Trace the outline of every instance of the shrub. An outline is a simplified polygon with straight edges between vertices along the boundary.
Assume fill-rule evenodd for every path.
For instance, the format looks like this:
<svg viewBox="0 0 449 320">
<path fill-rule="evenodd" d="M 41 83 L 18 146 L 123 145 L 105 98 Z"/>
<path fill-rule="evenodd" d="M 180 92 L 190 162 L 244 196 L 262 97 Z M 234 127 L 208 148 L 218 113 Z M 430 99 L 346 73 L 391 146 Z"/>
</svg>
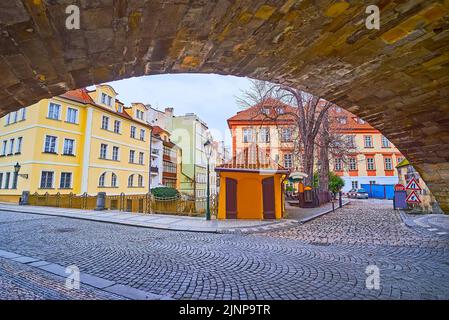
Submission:
<svg viewBox="0 0 449 320">
<path fill-rule="evenodd" d="M 151 191 L 152 195 L 158 198 L 171 198 L 178 197 L 179 195 L 179 191 L 173 188 L 167 187 L 158 187 L 151 189 Z"/>
</svg>

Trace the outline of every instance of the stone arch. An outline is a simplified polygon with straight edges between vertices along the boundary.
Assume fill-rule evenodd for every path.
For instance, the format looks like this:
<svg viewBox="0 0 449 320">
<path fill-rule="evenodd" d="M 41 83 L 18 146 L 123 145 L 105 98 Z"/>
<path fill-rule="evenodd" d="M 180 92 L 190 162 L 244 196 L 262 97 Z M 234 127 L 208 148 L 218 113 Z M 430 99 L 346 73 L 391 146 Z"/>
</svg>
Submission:
<svg viewBox="0 0 449 320">
<path fill-rule="evenodd" d="M 366 28 L 364 22 L 366 5 L 362 2 L 332 1 L 307 2 L 287 0 L 276 2 L 265 0 L 231 1 L 226 0 L 165 2 L 143 1 L 103 1 L 83 2 L 81 9 L 81 29 L 69 31 L 65 26 L 65 5 L 61 2 L 13 0 L 0 3 L 0 71 L 2 75 L 0 82 L 0 116 L 41 99 L 61 94 L 67 90 L 120 79 L 152 74 L 188 72 L 213 73 L 252 77 L 298 87 L 332 101 L 367 121 L 393 142 L 418 170 L 445 211 L 449 213 L 449 99 L 448 57 L 449 47 L 449 5 L 447 1 L 439 0 L 379 2 L 381 22 L 379 30 Z"/>
</svg>

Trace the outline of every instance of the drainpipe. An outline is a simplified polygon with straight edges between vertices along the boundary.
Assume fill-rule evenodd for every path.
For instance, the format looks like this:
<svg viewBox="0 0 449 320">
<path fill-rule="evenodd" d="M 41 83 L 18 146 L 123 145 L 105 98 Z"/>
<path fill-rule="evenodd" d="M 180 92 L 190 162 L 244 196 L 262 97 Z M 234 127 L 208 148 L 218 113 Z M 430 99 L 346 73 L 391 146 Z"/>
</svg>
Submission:
<svg viewBox="0 0 449 320">
<path fill-rule="evenodd" d="M 151 193 L 151 173 L 152 155 L 152 140 L 153 136 L 152 133 L 152 129 L 151 128 L 150 135 L 150 146 L 149 163 L 149 177 L 148 182 L 149 180 L 148 192 Z"/>
</svg>

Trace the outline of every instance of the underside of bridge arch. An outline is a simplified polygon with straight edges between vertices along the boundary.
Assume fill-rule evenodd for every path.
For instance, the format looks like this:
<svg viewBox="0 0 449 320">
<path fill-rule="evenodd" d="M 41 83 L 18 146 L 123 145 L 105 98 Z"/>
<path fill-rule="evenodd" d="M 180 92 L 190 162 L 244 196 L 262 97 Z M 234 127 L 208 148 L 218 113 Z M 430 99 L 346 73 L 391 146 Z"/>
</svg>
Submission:
<svg viewBox="0 0 449 320">
<path fill-rule="evenodd" d="M 371 1 L 380 8 L 380 30 L 365 27 L 366 5 L 360 1 L 260 0 L 156 0 L 152 1 L 122 0 L 11 0 L 0 2 L 0 115 L 44 98 L 60 94 L 70 89 L 131 77 L 153 74 L 187 72 L 215 73 L 249 77 L 292 85 L 321 96 L 345 108 L 361 117 L 378 129 L 396 145 L 419 171 L 445 211 L 449 210 L 449 1 L 395 1 L 387 0 Z M 80 29 L 66 29 L 67 5 L 76 4 L 80 9 Z"/>
</svg>

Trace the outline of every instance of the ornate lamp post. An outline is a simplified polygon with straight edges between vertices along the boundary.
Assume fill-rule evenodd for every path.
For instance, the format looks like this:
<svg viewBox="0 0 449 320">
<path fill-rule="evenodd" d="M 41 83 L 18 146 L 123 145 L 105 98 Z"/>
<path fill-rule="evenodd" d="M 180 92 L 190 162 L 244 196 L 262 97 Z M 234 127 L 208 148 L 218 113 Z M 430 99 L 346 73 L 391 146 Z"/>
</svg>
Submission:
<svg viewBox="0 0 449 320">
<path fill-rule="evenodd" d="M 19 174 L 20 168 L 21 170 L 21 165 L 17 162 L 14 166 L 14 179 L 12 188 L 15 189 L 17 188 L 17 180 L 18 176 L 19 176 L 25 179 L 28 179 L 28 174 Z"/>
<path fill-rule="evenodd" d="M 210 140 L 208 139 L 204 144 L 204 148 L 207 160 L 207 193 L 206 220 L 211 220 L 210 207 L 210 160 L 212 153 L 212 144 Z"/>
</svg>

